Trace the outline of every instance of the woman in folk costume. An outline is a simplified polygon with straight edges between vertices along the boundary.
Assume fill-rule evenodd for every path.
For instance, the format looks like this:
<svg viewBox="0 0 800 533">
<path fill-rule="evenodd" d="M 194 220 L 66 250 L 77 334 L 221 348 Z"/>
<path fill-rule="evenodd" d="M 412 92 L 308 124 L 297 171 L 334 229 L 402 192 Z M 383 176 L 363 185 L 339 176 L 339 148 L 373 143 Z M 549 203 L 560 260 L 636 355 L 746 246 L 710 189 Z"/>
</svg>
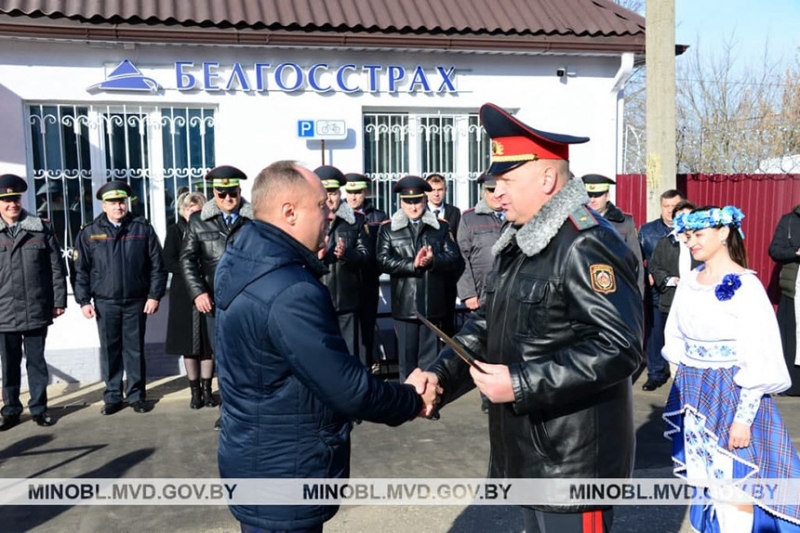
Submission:
<svg viewBox="0 0 800 533">
<path fill-rule="evenodd" d="M 663 356 L 678 368 L 663 417 L 669 426 L 664 435 L 672 439 L 675 473 L 693 485 L 713 487 L 714 481 L 734 479 L 750 484 L 759 480 L 800 478 L 800 460 L 770 395 L 788 389 L 790 382 L 782 353 L 781 338 L 773 309 L 762 285 L 752 270 L 748 270 L 741 225 L 744 215 L 737 207 L 729 206 L 723 208 L 705 207 L 678 216 L 674 221 L 678 231 L 685 234 L 694 260 L 705 262 L 679 283 L 666 326 Z M 689 519 L 695 530 L 703 532 L 771 532 L 800 531 L 800 508 L 795 501 L 782 502 L 728 503 L 714 499 L 715 491 L 711 488 L 711 505 L 692 505 Z"/>
</svg>

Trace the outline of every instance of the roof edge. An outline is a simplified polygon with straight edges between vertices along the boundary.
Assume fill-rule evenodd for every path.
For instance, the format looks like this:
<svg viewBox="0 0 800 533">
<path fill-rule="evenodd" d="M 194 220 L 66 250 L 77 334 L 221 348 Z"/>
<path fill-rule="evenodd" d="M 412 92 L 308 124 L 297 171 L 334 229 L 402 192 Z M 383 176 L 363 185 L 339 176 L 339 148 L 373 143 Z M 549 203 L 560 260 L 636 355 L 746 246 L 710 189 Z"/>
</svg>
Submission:
<svg viewBox="0 0 800 533">
<path fill-rule="evenodd" d="M 48 40 L 68 40 L 90 42 L 112 42 L 116 43 L 222 45 L 247 46 L 299 46 L 379 48 L 434 49 L 446 51 L 495 51 L 522 52 L 526 51 L 583 52 L 587 51 L 613 53 L 632 52 L 643 55 L 645 48 L 645 35 L 630 35 L 609 37 L 545 36 L 515 36 L 403 35 L 386 35 L 332 34 L 319 32 L 261 31 L 230 29 L 177 30 L 173 29 L 128 28 L 117 25 L 97 26 L 62 26 L 10 23 L 0 22 L 0 37 L 22 38 Z"/>
</svg>

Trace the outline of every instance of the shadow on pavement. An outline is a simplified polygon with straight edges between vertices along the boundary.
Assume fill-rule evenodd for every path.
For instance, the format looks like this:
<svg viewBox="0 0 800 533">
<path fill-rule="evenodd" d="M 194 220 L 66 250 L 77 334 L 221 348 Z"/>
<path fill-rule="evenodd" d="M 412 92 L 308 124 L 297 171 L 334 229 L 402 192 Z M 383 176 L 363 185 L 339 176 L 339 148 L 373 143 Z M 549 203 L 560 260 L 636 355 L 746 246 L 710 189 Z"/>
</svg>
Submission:
<svg viewBox="0 0 800 533">
<path fill-rule="evenodd" d="M 3 506 L 2 520 L 3 524 L 13 524 L 13 528 L 5 531 L 29 531 L 45 524 L 73 507 L 68 505 L 58 506 Z M 127 471 L 135 465 L 148 459 L 154 452 L 155 448 L 144 448 L 123 455 L 97 468 L 82 475 L 77 478 L 122 478 Z M 105 511 L 112 513 L 115 507 L 104 507 Z M 46 478 L 40 478 L 35 481 L 46 483 Z"/>
</svg>

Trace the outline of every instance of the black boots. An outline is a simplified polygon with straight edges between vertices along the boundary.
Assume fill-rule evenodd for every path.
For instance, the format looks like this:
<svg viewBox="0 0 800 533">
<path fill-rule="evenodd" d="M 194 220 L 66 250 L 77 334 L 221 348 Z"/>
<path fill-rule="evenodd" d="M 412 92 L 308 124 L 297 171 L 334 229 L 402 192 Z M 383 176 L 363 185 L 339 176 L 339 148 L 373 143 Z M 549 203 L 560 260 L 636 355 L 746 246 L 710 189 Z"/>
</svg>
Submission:
<svg viewBox="0 0 800 533">
<path fill-rule="evenodd" d="M 217 403 L 213 396 L 211 384 L 212 384 L 212 378 L 205 379 L 205 378 L 201 380 L 203 396 L 203 402 L 206 407 L 213 407 L 217 406 Z"/>
<path fill-rule="evenodd" d="M 200 380 L 189 380 L 189 382 L 191 393 L 191 398 L 190 405 L 191 409 L 197 409 L 202 408 L 204 404 L 203 401 L 200 384 Z"/>
</svg>

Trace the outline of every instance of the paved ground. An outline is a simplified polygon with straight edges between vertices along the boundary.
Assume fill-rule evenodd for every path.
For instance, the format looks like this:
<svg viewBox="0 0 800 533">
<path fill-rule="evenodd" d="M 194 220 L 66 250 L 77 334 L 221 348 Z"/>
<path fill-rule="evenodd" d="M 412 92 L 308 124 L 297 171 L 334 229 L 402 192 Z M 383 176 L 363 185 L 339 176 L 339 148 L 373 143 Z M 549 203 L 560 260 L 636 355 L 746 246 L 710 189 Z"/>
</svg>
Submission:
<svg viewBox="0 0 800 533">
<path fill-rule="evenodd" d="M 111 417 L 101 417 L 102 385 L 51 387 L 51 411 L 59 420 L 53 428 L 39 428 L 26 417 L 21 425 L 0 435 L 0 478 L 82 477 L 87 478 L 166 478 L 217 477 L 216 456 L 216 433 L 211 429 L 218 409 L 189 410 L 185 378 L 175 377 L 150 383 L 149 398 L 154 404 L 151 413 L 137 414 L 128 408 Z M 395 429 L 371 424 L 362 424 L 354 430 L 352 472 L 353 477 L 453 477 L 483 477 L 488 467 L 487 417 L 480 412 L 477 393 L 471 393 L 445 409 L 439 422 L 420 420 Z M 147 531 L 152 532 L 236 532 L 239 527 L 225 507 L 110 506 L 96 507 L 85 506 L 13 507 L 0 507 L 0 530 L 4 532 L 32 531 L 43 532 Z M 344 507 L 325 527 L 326 533 L 382 532 L 419 533 L 521 532 L 523 527 L 519 510 L 511 507 L 373 507 Z M 670 477 L 669 445 L 661 436 L 663 429 L 660 414 L 668 388 L 645 394 L 635 385 L 635 413 L 638 443 L 635 477 Z M 687 531 L 684 506 L 629 506 L 617 508 L 614 533 L 671 533 Z M 800 398 L 777 398 L 778 402 L 796 446 L 800 445 Z"/>
</svg>

